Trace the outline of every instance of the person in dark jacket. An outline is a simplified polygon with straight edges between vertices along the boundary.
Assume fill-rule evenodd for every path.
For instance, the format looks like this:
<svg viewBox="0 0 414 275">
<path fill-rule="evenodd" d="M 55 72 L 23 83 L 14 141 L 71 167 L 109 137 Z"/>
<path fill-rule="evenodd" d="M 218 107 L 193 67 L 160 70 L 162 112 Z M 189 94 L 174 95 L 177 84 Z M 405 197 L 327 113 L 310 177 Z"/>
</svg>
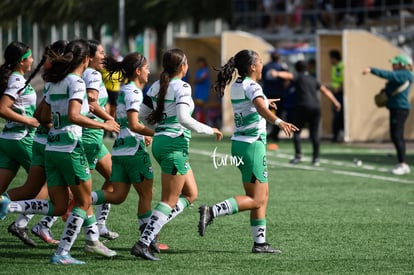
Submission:
<svg viewBox="0 0 414 275">
<path fill-rule="evenodd" d="M 263 66 L 262 75 L 263 76 L 262 83 L 264 93 L 268 99 L 280 99 L 280 104 L 277 105 L 276 115 L 279 117 L 283 117 L 283 114 L 285 110 L 286 97 L 289 84 L 284 80 L 280 78 L 275 78 L 267 73 L 272 70 L 283 71 L 287 71 L 287 66 L 281 62 L 281 57 L 278 51 L 275 50 L 270 53 L 271 61 Z M 271 139 L 277 142 L 280 129 L 277 125 L 272 125 L 271 130 L 268 136 L 268 139 Z"/>
<path fill-rule="evenodd" d="M 309 128 L 309 137 L 312 143 L 313 149 L 312 164 L 316 166 L 320 166 L 319 156 L 320 142 L 319 129 L 321 114 L 320 90 L 332 102 L 336 110 L 340 112 L 341 105 L 332 92 L 327 88 L 319 83 L 307 70 L 307 63 L 304 61 L 299 61 L 295 63 L 295 73 L 279 71 L 273 71 L 271 72 L 273 76 L 285 79 L 292 80 L 295 91 L 295 99 L 291 123 L 297 126 L 301 130 L 307 123 Z M 294 132 L 294 137 L 295 157 L 289 162 L 293 164 L 299 164 L 302 160 L 302 156 L 300 140 L 300 131 Z"/>
</svg>

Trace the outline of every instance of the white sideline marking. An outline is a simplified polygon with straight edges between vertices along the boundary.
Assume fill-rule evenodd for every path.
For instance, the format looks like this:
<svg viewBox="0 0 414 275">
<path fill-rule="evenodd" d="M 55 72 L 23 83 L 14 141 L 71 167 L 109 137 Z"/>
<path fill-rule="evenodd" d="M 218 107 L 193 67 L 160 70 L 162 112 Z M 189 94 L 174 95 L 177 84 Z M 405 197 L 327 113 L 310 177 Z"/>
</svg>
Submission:
<svg viewBox="0 0 414 275">
<path fill-rule="evenodd" d="M 356 177 L 366 178 L 401 183 L 410 184 L 414 184 L 414 181 L 391 176 L 385 176 L 369 174 L 358 172 L 347 171 L 343 170 L 326 168 L 322 167 L 318 167 L 298 164 L 295 165 L 287 163 L 282 163 L 274 161 L 268 159 L 267 163 L 271 165 L 283 167 L 287 168 L 305 170 L 325 172 L 329 172 L 334 174 L 338 174 Z M 205 156 L 212 157 L 213 153 L 209 151 L 201 150 L 190 148 L 190 152 L 196 154 Z M 328 163 L 332 165 L 355 167 L 354 165 L 343 162 L 337 161 L 329 161 L 325 160 L 321 163 Z M 383 172 L 388 172 L 387 169 L 380 168 L 376 168 L 373 166 L 367 166 L 363 165 L 364 168 L 368 170 L 377 170 Z M 272 156 L 285 158 L 282 153 L 279 157 L 279 153 L 278 156 Z M 225 155 L 225 154 L 216 153 L 216 156 Z"/>
<path fill-rule="evenodd" d="M 355 168 L 355 164 L 354 163 L 350 161 L 344 162 L 345 161 L 340 161 L 328 160 L 320 159 L 321 164 L 322 163 L 339 166 L 344 167 L 350 167 Z M 385 173 L 389 171 L 389 169 L 385 168 L 379 168 L 372 165 L 367 165 L 363 164 L 359 169 L 372 170 L 370 171 L 375 170 L 381 172 L 385 172 Z M 292 156 L 287 154 L 281 153 L 276 153 L 276 155 L 270 155 L 279 158 L 289 159 L 293 157 Z M 310 163 L 310 158 L 303 157 L 303 162 L 309 161 Z M 268 151 L 268 155 L 269 157 L 269 153 Z"/>
</svg>

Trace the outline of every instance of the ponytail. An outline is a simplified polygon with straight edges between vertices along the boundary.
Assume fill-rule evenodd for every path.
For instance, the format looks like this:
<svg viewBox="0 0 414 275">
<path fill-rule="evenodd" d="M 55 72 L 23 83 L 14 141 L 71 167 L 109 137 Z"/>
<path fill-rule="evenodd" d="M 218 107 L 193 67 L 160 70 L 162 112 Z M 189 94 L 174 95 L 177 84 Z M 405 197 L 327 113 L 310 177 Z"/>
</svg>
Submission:
<svg viewBox="0 0 414 275">
<path fill-rule="evenodd" d="M 168 50 L 164 53 L 162 62 L 163 66 L 163 70 L 160 76 L 159 84 L 160 86 L 159 91 L 157 97 L 157 106 L 155 110 L 147 117 L 147 121 L 151 124 L 159 123 L 163 117 L 164 106 L 165 102 L 165 98 L 171 78 L 175 76 L 179 71 L 182 65 L 187 63 L 187 59 L 184 52 L 180 48 L 176 48 Z"/>
<path fill-rule="evenodd" d="M 217 79 L 213 87 L 221 96 L 223 96 L 225 87 L 226 85 L 230 84 L 231 80 L 232 80 L 235 73 L 236 69 L 239 76 L 243 78 L 248 77 L 251 72 L 249 67 L 256 62 L 258 57 L 258 53 L 252 50 L 245 49 L 238 52 L 234 57 L 230 58 L 228 62 L 223 66 L 218 69 L 213 69 L 218 71 Z"/>
<path fill-rule="evenodd" d="M 230 83 L 233 78 L 235 72 L 234 61 L 234 57 L 231 57 L 227 63 L 219 68 L 214 68 L 215 71 L 218 71 L 217 78 L 213 86 L 216 92 L 221 96 L 223 96 L 226 85 L 230 84 Z"/>
<path fill-rule="evenodd" d="M 122 65 L 122 61 L 120 62 L 116 60 L 112 57 L 109 56 L 105 58 L 104 63 L 104 67 L 105 69 L 108 73 L 104 80 L 109 80 L 107 79 L 123 82 L 125 79 L 125 75 L 126 73 Z M 116 74 L 120 73 L 119 74 L 119 75 Z"/>
<path fill-rule="evenodd" d="M 160 79 L 159 81 L 160 85 L 159 92 L 157 96 L 157 105 L 156 109 L 149 114 L 147 118 L 147 121 L 151 124 L 159 123 L 162 119 L 163 111 L 164 110 L 165 98 L 168 88 L 170 80 L 170 78 L 169 74 L 165 71 L 163 71 L 160 75 Z"/>
</svg>

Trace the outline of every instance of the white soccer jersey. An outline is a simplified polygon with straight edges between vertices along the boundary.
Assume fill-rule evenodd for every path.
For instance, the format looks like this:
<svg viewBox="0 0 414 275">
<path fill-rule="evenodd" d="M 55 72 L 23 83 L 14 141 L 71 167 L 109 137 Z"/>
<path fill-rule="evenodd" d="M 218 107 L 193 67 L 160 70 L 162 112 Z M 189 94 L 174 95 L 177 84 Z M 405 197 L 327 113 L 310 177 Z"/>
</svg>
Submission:
<svg viewBox="0 0 414 275">
<path fill-rule="evenodd" d="M 260 135 L 265 141 L 266 135 L 266 121 L 257 111 L 253 103 L 253 100 L 258 97 L 263 97 L 267 106 L 268 104 L 268 100 L 264 94 L 261 86 L 256 82 L 248 78 L 243 79 L 239 77 L 233 84 L 230 91 L 231 95 L 231 100 L 234 116 L 235 131 L 231 139 L 251 143 L 257 140 Z"/>
<path fill-rule="evenodd" d="M 23 76 L 19 73 L 13 72 L 9 78 L 7 87 L 3 95 L 7 95 L 14 99 L 14 101 L 11 107 L 13 111 L 22 115 L 29 117 L 33 117 L 34 112 L 36 107 L 36 103 L 37 97 L 36 92 L 30 84 L 22 91 L 20 91 L 24 86 L 26 81 Z M 21 123 L 16 122 L 7 120 L 4 128 L 1 134 L 0 133 L 0 138 L 8 139 L 19 140 L 29 134 L 33 136 L 35 129 L 27 126 Z"/>
<path fill-rule="evenodd" d="M 84 72 L 82 77 L 85 82 L 86 89 L 95 89 L 98 93 L 98 105 L 103 109 L 105 109 L 105 106 L 108 100 L 108 94 L 105 86 L 103 81 L 101 73 L 96 70 L 92 68 L 87 68 Z M 94 143 L 98 140 L 102 139 L 105 131 L 101 129 L 83 128 L 83 140 L 87 143 Z M 103 122 L 103 120 L 95 115 L 91 112 L 89 112 L 88 117 L 94 120 L 98 121 Z"/>
<path fill-rule="evenodd" d="M 141 105 L 143 101 L 143 94 L 140 88 L 137 87 L 133 81 L 127 84 L 122 86 L 119 93 L 117 109 L 116 114 L 116 120 L 120 125 L 121 129 L 112 149 L 112 156 L 123 156 L 134 155 L 138 150 L 140 145 L 144 139 L 142 135 L 132 131 L 129 127 L 128 121 L 127 112 L 131 110 L 137 111 L 139 114 Z M 143 148 L 145 151 L 145 144 Z"/>
<path fill-rule="evenodd" d="M 46 96 L 46 102 L 50 104 L 53 117 L 53 125 L 49 132 L 46 148 L 47 151 L 72 152 L 75 147 L 76 147 L 78 140 L 81 140 L 82 134 L 82 127 L 78 125 L 71 123 L 68 118 L 68 114 L 69 102 L 72 100 L 78 100 L 82 101 L 81 115 L 87 115 L 89 108 L 86 96 L 86 89 L 85 82 L 77 75 L 73 74 L 69 74 L 66 78 L 59 82 L 51 85 Z"/>
<path fill-rule="evenodd" d="M 98 93 L 98 104 L 101 108 L 105 109 L 105 106 L 108 100 L 108 93 L 103 81 L 102 74 L 98 71 L 92 68 L 87 68 L 84 72 L 82 77 L 85 82 L 86 88 L 87 89 L 93 89 L 97 91 Z M 91 112 L 88 116 L 92 118 L 97 118 Z"/>
<path fill-rule="evenodd" d="M 177 104 L 188 104 L 190 107 L 190 112 L 192 113 L 194 109 L 194 103 L 191 94 L 191 88 L 189 84 L 177 78 L 175 78 L 170 81 L 167 92 L 165 98 L 163 117 L 162 121 L 158 124 L 155 130 L 155 135 L 166 135 L 172 137 L 177 137 L 183 134 L 187 138 L 191 138 L 191 131 L 181 125 L 178 121 L 176 107 Z M 157 105 L 157 98 L 159 91 L 160 86 L 157 80 L 151 87 L 148 92 L 147 95 L 151 97 L 155 109 Z"/>
<path fill-rule="evenodd" d="M 48 133 L 48 129 L 46 129 L 43 125 L 39 125 L 39 126 L 36 130 L 34 137 L 34 141 L 41 144 L 46 145 L 47 141 Z M 51 84 L 50 82 L 46 82 L 45 84 L 43 94 L 45 98 L 49 89 Z"/>
</svg>

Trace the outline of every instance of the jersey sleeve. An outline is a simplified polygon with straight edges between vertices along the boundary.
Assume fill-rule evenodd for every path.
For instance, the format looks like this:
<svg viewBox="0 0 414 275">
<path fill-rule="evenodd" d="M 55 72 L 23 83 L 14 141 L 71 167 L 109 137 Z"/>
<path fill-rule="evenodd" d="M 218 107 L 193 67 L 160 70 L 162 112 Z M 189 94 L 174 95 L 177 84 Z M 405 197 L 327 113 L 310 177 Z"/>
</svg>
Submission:
<svg viewBox="0 0 414 275">
<path fill-rule="evenodd" d="M 257 83 L 252 81 L 248 85 L 247 83 L 246 92 L 246 96 L 252 101 L 254 101 L 255 98 L 260 97 L 265 97 L 262 87 Z"/>
<path fill-rule="evenodd" d="M 5 94 L 15 99 L 18 97 L 18 92 L 24 87 L 25 83 L 25 79 L 21 76 L 13 74 L 9 77 L 8 81 L 8 85 L 4 93 Z"/>
<path fill-rule="evenodd" d="M 100 88 L 100 85 L 102 81 L 102 77 L 101 73 L 95 70 L 93 71 L 91 71 L 85 75 L 84 79 L 86 87 L 86 89 L 93 89 L 99 92 Z"/>
<path fill-rule="evenodd" d="M 138 90 L 134 90 L 133 92 L 128 93 L 128 94 L 125 98 L 125 105 L 126 111 L 133 110 L 140 112 L 141 105 L 143 100 L 142 93 L 141 94 Z"/>
<path fill-rule="evenodd" d="M 81 79 L 80 78 L 73 82 L 72 82 L 69 88 L 69 100 L 76 99 L 82 101 L 82 103 L 85 98 L 86 94 L 86 89 L 85 82 Z"/>
<path fill-rule="evenodd" d="M 190 104 L 190 103 L 192 100 L 192 95 L 191 86 L 187 83 L 183 82 L 182 87 L 179 88 L 181 89 L 178 89 L 175 96 L 176 100 L 176 104 L 182 104 L 182 103 L 186 104 Z"/>
<path fill-rule="evenodd" d="M 213 135 L 214 133 L 213 129 L 211 127 L 196 120 L 190 115 L 190 106 L 187 104 L 178 104 L 177 107 L 177 116 L 180 123 L 182 125 L 186 128 L 201 134 Z"/>
</svg>

